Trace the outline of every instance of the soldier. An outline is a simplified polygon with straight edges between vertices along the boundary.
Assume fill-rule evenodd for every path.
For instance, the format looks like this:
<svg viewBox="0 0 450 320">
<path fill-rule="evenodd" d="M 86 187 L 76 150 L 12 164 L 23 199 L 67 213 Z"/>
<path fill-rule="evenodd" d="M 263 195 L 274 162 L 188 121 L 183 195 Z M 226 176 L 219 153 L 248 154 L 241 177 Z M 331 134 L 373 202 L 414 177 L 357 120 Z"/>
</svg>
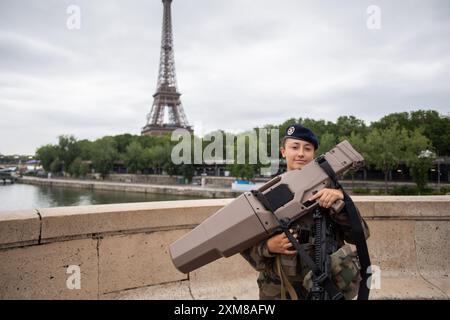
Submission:
<svg viewBox="0 0 450 320">
<path fill-rule="evenodd" d="M 259 289 L 259 299 L 286 299 L 289 295 L 289 299 L 307 299 L 312 285 L 312 272 L 301 259 L 284 233 L 279 233 L 242 252 L 241 255 L 260 273 L 257 281 Z M 336 244 L 339 249 L 331 255 L 332 274 L 334 282 L 344 295 L 346 299 L 352 299 L 357 295 L 360 279 L 360 268 L 356 251 L 348 243 L 353 243 L 349 221 L 344 208 L 339 214 L 330 214 L 334 227 Z M 312 131 L 299 124 L 295 124 L 287 128 L 285 135 L 282 140 L 280 151 L 287 164 L 287 171 L 301 169 L 315 158 L 315 152 L 318 147 L 318 140 Z M 308 214 L 294 222 L 290 230 L 312 258 L 314 253 L 313 222 L 312 215 Z M 315 194 L 310 200 L 317 200 L 321 208 L 328 211 L 335 201 L 343 199 L 343 192 L 339 189 L 324 188 Z M 364 234 L 367 240 L 369 236 L 369 230 L 365 221 L 360 217 L 363 222 Z"/>
</svg>

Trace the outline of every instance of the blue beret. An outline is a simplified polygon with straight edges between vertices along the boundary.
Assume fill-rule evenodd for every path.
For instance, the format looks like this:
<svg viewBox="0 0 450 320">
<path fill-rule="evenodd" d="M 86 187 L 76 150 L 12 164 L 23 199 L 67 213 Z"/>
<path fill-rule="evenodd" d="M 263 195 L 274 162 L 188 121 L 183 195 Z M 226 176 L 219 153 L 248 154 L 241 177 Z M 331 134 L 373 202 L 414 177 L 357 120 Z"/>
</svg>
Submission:
<svg viewBox="0 0 450 320">
<path fill-rule="evenodd" d="M 287 128 L 285 134 L 284 139 L 289 138 L 297 139 L 307 141 L 313 144 L 315 149 L 319 148 L 318 147 L 318 140 L 314 133 L 309 129 L 299 124 L 294 124 L 288 127 Z"/>
</svg>

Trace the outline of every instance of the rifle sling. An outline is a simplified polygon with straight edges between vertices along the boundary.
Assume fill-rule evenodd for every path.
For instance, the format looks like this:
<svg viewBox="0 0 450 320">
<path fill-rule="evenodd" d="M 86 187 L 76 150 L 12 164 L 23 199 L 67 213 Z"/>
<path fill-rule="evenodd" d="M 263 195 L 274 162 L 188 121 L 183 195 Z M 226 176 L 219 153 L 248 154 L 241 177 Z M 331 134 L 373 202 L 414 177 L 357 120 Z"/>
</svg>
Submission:
<svg viewBox="0 0 450 320">
<path fill-rule="evenodd" d="M 368 273 L 367 271 L 371 264 L 367 244 L 362 225 L 362 222 L 359 216 L 353 201 L 338 182 L 335 172 L 325 158 L 322 156 L 316 159 L 317 162 L 323 170 L 327 173 L 331 180 L 333 185 L 337 188 L 340 188 L 343 192 L 346 211 L 348 215 L 351 229 L 351 233 L 357 249 L 357 252 L 361 266 L 360 272 L 362 279 L 360 283 L 357 300 L 367 300 L 369 296 L 370 290 L 369 286 L 367 285 Z"/>
</svg>

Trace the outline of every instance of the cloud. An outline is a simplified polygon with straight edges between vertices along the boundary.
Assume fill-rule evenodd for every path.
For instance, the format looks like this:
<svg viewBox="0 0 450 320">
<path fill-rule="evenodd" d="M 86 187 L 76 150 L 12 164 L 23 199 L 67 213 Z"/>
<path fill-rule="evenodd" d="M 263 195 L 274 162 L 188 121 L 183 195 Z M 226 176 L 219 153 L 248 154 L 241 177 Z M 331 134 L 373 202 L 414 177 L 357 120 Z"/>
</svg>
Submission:
<svg viewBox="0 0 450 320">
<path fill-rule="evenodd" d="M 282 2 L 271 0 L 183 1 L 173 0 L 172 7 L 176 68 L 179 88 L 184 108 L 190 123 L 206 132 L 221 128 L 236 132 L 271 123 L 279 123 L 291 117 L 307 117 L 335 121 L 339 115 L 354 115 L 369 123 L 388 113 L 420 109 L 434 109 L 448 115 L 450 93 L 447 85 L 450 81 L 450 6 L 447 1 L 376 1 L 381 11 L 381 30 L 371 30 L 366 27 L 368 1 L 306 1 L 286 0 Z M 126 4 L 118 0 L 76 1 L 81 10 L 81 30 L 69 31 L 66 26 L 67 8 L 73 1 L 4 0 L 0 4 L 0 136 L 12 138 L 0 140 L 0 153 L 33 153 L 38 146 L 55 142 L 58 134 L 73 134 L 79 138 L 95 139 L 104 135 L 126 133 L 139 134 L 151 106 L 156 85 L 160 48 L 162 5 L 160 1 L 135 0 Z"/>
</svg>

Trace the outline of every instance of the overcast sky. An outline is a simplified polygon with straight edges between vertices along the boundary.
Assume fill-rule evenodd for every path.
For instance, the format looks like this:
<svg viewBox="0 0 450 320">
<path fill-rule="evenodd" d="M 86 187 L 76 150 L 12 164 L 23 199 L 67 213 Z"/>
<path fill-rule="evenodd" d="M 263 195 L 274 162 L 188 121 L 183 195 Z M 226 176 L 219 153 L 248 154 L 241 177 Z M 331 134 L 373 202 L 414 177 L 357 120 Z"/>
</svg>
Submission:
<svg viewBox="0 0 450 320">
<path fill-rule="evenodd" d="M 450 113 L 450 1 L 383 1 L 217 0 L 174 0 L 172 5 L 175 55 L 178 85 L 188 121 L 204 133 L 219 128 L 236 132 L 270 123 L 277 124 L 291 117 L 306 117 L 335 121 L 339 115 L 353 115 L 370 123 L 389 113 L 433 108 L 446 116 Z M 70 0 L 0 0 L 0 154 L 34 154 L 37 147 L 49 143 L 56 143 L 58 134 L 72 134 L 79 139 L 94 139 L 104 136 L 124 133 L 139 134 L 150 110 L 155 92 L 159 59 L 163 3 L 159 0 Z M 81 11 L 81 29 L 67 29 L 67 7 L 77 5 Z M 378 5 L 381 14 L 380 29 L 367 28 L 374 11 L 367 13 L 369 5 Z M 377 26 L 373 19 L 369 26 Z"/>
</svg>

